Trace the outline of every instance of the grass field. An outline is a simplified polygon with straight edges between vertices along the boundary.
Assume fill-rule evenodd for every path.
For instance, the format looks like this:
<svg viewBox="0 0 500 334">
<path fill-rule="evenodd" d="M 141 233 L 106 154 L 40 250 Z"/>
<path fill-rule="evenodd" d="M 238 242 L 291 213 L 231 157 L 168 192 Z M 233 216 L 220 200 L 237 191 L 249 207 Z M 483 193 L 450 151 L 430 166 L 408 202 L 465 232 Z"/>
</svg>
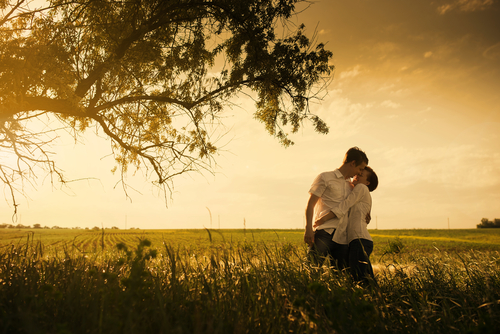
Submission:
<svg viewBox="0 0 500 334">
<path fill-rule="evenodd" d="M 461 230 L 370 230 L 376 246 L 371 258 L 376 270 L 377 285 L 362 287 L 353 283 L 348 274 L 327 266 L 313 266 L 307 260 L 302 230 L 49 230 L 1 229 L 0 234 L 0 333 L 331 333 L 499 333 L 500 326 L 500 231 L 493 229 Z"/>
<path fill-rule="evenodd" d="M 107 229 L 103 231 L 64 229 L 0 229 L 0 249 L 9 245 L 20 245 L 30 240 L 43 243 L 46 252 L 74 249 L 83 252 L 95 252 L 113 248 L 120 242 L 130 246 L 135 246 L 139 240 L 146 238 L 152 242 L 153 247 L 160 247 L 165 243 L 174 247 L 193 248 L 199 250 L 207 248 L 211 245 L 251 243 L 280 244 L 287 243 L 299 248 L 305 248 L 303 241 L 303 230 L 275 230 L 257 229 L 253 230 L 231 229 L 216 230 L 212 229 L 202 230 L 121 230 Z M 492 251 L 500 251 L 500 229 L 429 230 L 412 229 L 414 230 L 370 230 L 375 243 L 374 260 L 385 251 L 389 243 L 398 240 L 404 244 L 406 253 L 417 253 L 438 251 L 463 253 L 471 250 Z"/>
</svg>

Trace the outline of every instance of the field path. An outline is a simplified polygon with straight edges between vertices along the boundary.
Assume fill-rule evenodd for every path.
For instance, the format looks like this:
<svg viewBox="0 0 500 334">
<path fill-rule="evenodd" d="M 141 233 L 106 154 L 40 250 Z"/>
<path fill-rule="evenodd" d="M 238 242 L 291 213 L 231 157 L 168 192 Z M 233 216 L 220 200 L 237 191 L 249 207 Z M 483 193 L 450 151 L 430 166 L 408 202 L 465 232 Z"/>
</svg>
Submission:
<svg viewBox="0 0 500 334">
<path fill-rule="evenodd" d="M 434 241 L 432 240 L 438 241 L 466 243 L 483 244 L 492 244 L 496 245 L 498 243 L 492 241 L 481 239 L 483 240 L 469 239 L 464 239 L 445 237 L 430 237 L 410 235 L 390 235 L 376 234 L 372 232 L 371 235 L 373 237 L 389 238 L 412 239 L 427 241 Z"/>
</svg>

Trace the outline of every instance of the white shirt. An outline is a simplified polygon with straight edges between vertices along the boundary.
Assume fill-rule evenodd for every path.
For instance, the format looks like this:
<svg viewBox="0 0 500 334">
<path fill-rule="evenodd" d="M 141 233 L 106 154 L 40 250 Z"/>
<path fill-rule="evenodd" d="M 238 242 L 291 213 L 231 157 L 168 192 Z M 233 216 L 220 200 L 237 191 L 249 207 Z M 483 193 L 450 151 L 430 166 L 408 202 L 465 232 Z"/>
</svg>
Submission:
<svg viewBox="0 0 500 334">
<path fill-rule="evenodd" d="M 315 179 L 308 193 L 321 197 L 320 198 L 314 209 L 313 223 L 319 218 L 322 211 L 329 209 L 340 204 L 351 192 L 351 188 L 348 181 L 342 174 L 339 169 L 335 169 L 334 171 L 324 172 L 318 175 Z M 328 233 L 332 233 L 334 229 L 338 228 L 339 224 L 343 219 L 347 220 L 347 217 L 343 218 L 335 218 L 327 221 L 315 229 L 325 229 Z"/>
<path fill-rule="evenodd" d="M 342 224 L 339 224 L 332 241 L 342 244 L 349 244 L 352 240 L 359 239 L 365 239 L 373 241 L 367 229 L 366 216 L 371 211 L 372 199 L 368 187 L 363 184 L 357 184 L 346 200 L 331 208 L 331 211 L 338 217 L 344 217 L 348 216 L 348 220 L 344 220 Z"/>
</svg>

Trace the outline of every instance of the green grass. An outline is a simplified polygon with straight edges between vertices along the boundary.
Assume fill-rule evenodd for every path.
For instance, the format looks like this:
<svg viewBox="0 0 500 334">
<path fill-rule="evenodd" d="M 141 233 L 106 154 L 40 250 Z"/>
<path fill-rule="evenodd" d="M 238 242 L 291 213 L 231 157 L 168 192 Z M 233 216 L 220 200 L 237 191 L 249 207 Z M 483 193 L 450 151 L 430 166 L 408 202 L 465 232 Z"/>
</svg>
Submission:
<svg viewBox="0 0 500 334">
<path fill-rule="evenodd" d="M 353 283 L 348 275 L 326 266 L 311 266 L 306 259 L 306 251 L 300 230 L 196 230 L 132 231 L 110 230 L 92 232 L 73 230 L 37 230 L 32 233 L 21 231 L 0 231 L 0 333 L 329 333 L 497 333 L 500 328 L 500 255 L 495 245 L 484 248 L 477 240 L 496 240 L 497 234 L 485 236 L 469 230 L 431 232 L 420 230 L 394 231 L 371 231 L 377 245 L 373 258 L 377 269 L 377 285 L 364 288 Z"/>
<path fill-rule="evenodd" d="M 131 247 L 135 246 L 139 240 L 146 238 L 152 242 L 154 247 L 158 247 L 164 243 L 176 247 L 188 247 L 199 253 L 211 245 L 222 243 L 236 244 L 245 243 L 264 243 L 268 244 L 283 243 L 289 243 L 299 248 L 304 246 L 303 239 L 303 230 L 277 230 L 255 229 L 251 230 L 233 229 L 218 230 L 214 229 L 184 230 L 117 230 L 107 229 L 103 231 L 60 229 L 56 230 L 36 229 L 0 229 L 0 249 L 25 243 L 29 239 L 43 243 L 46 254 L 52 254 L 66 248 L 73 248 L 86 253 L 91 253 L 112 248 L 117 244 L 121 242 Z M 437 251 L 452 253 L 463 253 L 471 250 L 492 251 L 500 251 L 500 229 L 437 230 L 371 230 L 370 232 L 374 240 L 375 246 L 372 258 L 375 262 L 382 257 L 382 261 L 389 244 L 395 240 L 402 240 L 405 245 L 404 254 L 417 254 Z"/>
<path fill-rule="evenodd" d="M 397 237 L 404 240 L 409 243 L 414 243 L 418 248 L 418 245 L 426 245 L 430 247 L 446 250 L 454 249 L 460 251 L 472 249 L 493 250 L 500 250 L 500 229 L 475 229 L 453 230 L 414 230 L 370 230 L 370 233 L 374 239 L 374 243 L 380 243 L 391 239 Z"/>
</svg>

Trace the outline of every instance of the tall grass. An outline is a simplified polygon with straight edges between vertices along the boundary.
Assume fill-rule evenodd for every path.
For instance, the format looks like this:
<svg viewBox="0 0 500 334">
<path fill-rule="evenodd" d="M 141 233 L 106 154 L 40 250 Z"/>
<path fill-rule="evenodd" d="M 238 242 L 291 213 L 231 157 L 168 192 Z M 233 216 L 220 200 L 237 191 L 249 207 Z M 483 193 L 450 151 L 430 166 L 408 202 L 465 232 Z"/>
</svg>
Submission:
<svg viewBox="0 0 500 334">
<path fill-rule="evenodd" d="M 436 252 L 400 261 L 400 253 L 388 250 L 377 276 L 378 284 L 365 287 L 355 285 L 347 274 L 328 267 L 310 265 L 305 257 L 305 248 L 290 243 L 228 242 L 213 243 L 202 252 L 189 247 L 173 246 L 167 243 L 153 248 L 148 240 L 142 239 L 133 250 L 123 243 L 112 249 L 83 254 L 72 246 L 48 257 L 41 242 L 33 241 L 4 248 L 0 254 L 0 333 L 305 333 L 451 333 L 497 333 L 500 328 L 500 258 L 499 252 L 471 252 L 458 255 Z"/>
</svg>

